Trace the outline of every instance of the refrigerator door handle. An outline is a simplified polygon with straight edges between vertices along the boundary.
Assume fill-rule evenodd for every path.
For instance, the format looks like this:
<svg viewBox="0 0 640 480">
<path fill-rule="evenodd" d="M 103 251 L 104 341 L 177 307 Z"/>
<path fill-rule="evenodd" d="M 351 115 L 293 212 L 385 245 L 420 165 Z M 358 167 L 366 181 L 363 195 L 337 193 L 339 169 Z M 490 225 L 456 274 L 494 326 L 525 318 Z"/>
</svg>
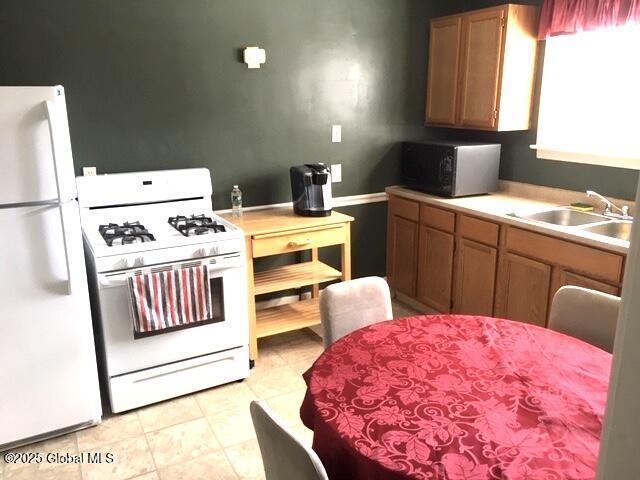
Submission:
<svg viewBox="0 0 640 480">
<path fill-rule="evenodd" d="M 59 134 L 56 130 L 56 104 L 52 101 L 45 101 L 48 119 L 50 137 L 51 141 L 52 155 L 55 177 L 57 193 L 57 197 L 59 202 L 63 200 L 61 197 L 61 186 L 58 166 L 59 162 L 58 155 L 59 151 L 58 147 L 57 140 Z"/>
<path fill-rule="evenodd" d="M 62 235 L 64 247 L 64 257 L 67 267 L 67 272 L 68 284 L 67 290 L 69 295 L 73 295 L 73 288 L 71 285 L 72 281 L 71 276 L 71 264 L 69 261 L 69 247 L 67 244 L 67 233 L 66 223 L 64 220 L 64 205 L 60 187 L 60 173 L 58 169 L 59 160 L 58 156 L 60 152 L 58 146 L 57 139 L 60 134 L 56 128 L 56 104 L 50 100 L 45 101 L 47 109 L 47 116 L 49 119 L 49 134 L 51 137 L 51 155 L 53 159 L 53 168 L 56 178 L 56 188 L 58 192 L 58 208 L 60 211 L 60 222 L 62 229 Z"/>
<path fill-rule="evenodd" d="M 63 243 L 65 259 L 66 268 L 67 272 L 68 284 L 67 291 L 68 295 L 72 295 L 73 291 L 72 282 L 73 284 L 72 275 L 72 270 L 70 260 L 68 242 L 68 232 L 66 227 L 64 207 L 65 203 L 59 201 L 58 205 L 60 216 L 63 239 Z"/>
<path fill-rule="evenodd" d="M 58 113 L 56 104 L 52 101 L 45 101 L 47 113 L 52 153 L 53 165 L 54 169 L 57 193 L 57 201 L 60 214 L 62 232 L 65 258 L 68 282 L 68 294 L 72 296 L 73 290 L 72 283 L 72 276 L 68 244 L 66 224 L 64 216 L 64 204 L 67 199 L 62 199 L 61 183 L 60 179 L 59 164 L 61 159 L 60 154 L 64 155 L 63 149 L 59 144 L 59 139 L 63 132 L 59 131 L 57 118 Z"/>
</svg>

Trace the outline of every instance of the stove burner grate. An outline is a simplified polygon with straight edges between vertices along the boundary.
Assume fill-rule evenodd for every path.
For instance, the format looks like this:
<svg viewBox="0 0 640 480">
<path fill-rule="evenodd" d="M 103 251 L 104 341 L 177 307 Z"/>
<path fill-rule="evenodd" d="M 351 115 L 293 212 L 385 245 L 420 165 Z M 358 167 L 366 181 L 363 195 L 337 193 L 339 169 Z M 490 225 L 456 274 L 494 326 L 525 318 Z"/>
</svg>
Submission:
<svg viewBox="0 0 640 480">
<path fill-rule="evenodd" d="M 150 241 L 155 241 L 155 237 L 145 229 L 146 228 L 137 221 L 135 222 L 126 222 L 121 225 L 114 223 L 110 223 L 106 225 L 100 225 L 98 229 L 100 234 L 106 242 L 108 246 L 132 244 L 137 243 L 142 243 Z"/>
<path fill-rule="evenodd" d="M 221 224 L 202 214 L 203 215 L 192 215 L 189 217 L 181 215 L 168 218 L 168 223 L 185 236 L 188 237 L 192 235 L 203 235 L 212 232 L 212 233 L 225 232 L 226 228 Z"/>
</svg>

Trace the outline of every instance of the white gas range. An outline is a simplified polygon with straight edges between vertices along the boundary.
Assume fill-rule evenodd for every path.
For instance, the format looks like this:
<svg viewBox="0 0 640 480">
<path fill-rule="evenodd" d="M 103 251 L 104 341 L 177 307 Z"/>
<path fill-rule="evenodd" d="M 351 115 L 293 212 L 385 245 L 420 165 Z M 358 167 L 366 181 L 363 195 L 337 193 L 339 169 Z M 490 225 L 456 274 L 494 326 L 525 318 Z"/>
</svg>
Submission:
<svg viewBox="0 0 640 480">
<path fill-rule="evenodd" d="M 249 372 L 247 292 L 244 237 L 241 230 L 213 213 L 211 199 L 211 181 L 208 169 L 186 169 L 78 177 L 77 182 L 93 312 L 104 380 L 108 387 L 111 409 L 115 413 L 247 377 Z M 141 274 L 173 270 L 201 264 L 208 269 L 211 301 L 211 318 L 206 321 L 173 328 L 142 337 L 134 333 L 131 301 L 129 294 L 129 277 Z"/>
</svg>

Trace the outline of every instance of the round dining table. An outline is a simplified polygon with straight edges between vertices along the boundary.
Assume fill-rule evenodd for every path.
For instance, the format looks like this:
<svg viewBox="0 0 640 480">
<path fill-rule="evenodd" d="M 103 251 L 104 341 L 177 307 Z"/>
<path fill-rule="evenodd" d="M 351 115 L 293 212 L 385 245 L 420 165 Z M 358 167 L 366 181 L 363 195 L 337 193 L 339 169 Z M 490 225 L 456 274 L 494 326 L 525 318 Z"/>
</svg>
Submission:
<svg viewBox="0 0 640 480">
<path fill-rule="evenodd" d="M 307 389 L 300 412 L 303 423 L 313 431 L 313 448 L 323 463 L 331 480 L 395 480 L 418 479 L 441 480 L 558 480 L 594 478 L 612 358 L 611 354 L 570 336 L 529 324 L 480 316 L 449 315 L 407 317 L 378 323 L 357 330 L 340 339 L 327 348 L 304 375 Z"/>
</svg>

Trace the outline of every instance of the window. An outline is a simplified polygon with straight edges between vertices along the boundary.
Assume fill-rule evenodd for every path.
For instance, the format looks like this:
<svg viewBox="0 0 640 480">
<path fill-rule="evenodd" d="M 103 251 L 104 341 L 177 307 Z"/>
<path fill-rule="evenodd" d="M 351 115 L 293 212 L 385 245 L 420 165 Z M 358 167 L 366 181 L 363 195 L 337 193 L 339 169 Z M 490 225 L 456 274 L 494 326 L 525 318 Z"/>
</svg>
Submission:
<svg viewBox="0 0 640 480">
<path fill-rule="evenodd" d="M 640 169 L 640 46 L 640 26 L 627 26 L 618 28 L 585 32 L 548 38 L 546 43 L 536 149 L 538 158 L 542 158 Z"/>
</svg>

